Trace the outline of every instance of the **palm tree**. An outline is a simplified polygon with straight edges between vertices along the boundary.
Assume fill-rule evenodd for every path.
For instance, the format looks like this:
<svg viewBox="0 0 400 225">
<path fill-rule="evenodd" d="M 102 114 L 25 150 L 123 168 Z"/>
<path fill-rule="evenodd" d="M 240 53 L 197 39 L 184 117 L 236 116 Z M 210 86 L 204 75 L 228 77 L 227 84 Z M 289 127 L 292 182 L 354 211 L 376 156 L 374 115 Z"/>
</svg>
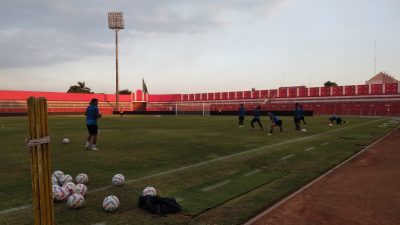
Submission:
<svg viewBox="0 0 400 225">
<path fill-rule="evenodd" d="M 324 87 L 338 86 L 336 82 L 335 82 L 328 81 L 324 83 Z"/>
<path fill-rule="evenodd" d="M 123 89 L 125 90 L 121 90 L 120 89 L 119 94 L 130 94 L 133 92 L 128 89 Z"/>
<path fill-rule="evenodd" d="M 77 85 L 76 84 L 71 86 L 70 87 L 67 92 L 68 93 L 93 93 L 89 87 L 86 87 L 85 82 L 79 82 L 78 80 Z"/>
</svg>

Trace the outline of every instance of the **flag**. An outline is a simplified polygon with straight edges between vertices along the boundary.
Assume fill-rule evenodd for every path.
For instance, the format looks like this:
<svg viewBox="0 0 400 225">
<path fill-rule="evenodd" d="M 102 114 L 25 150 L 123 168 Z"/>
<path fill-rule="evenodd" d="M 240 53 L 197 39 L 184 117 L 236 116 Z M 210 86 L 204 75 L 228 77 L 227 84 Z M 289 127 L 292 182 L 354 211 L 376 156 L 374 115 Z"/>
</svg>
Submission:
<svg viewBox="0 0 400 225">
<path fill-rule="evenodd" d="M 145 82 L 143 78 L 142 81 L 142 90 L 144 94 L 148 94 L 149 93 Z"/>
</svg>

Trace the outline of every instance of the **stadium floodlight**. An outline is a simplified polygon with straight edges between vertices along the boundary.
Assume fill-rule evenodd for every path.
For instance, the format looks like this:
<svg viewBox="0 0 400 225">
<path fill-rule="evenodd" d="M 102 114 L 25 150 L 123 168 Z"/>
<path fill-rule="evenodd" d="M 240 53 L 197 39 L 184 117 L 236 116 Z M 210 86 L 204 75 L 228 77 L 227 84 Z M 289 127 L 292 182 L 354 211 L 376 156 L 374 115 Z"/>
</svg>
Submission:
<svg viewBox="0 0 400 225">
<path fill-rule="evenodd" d="M 115 30 L 115 34 L 116 52 L 116 109 L 119 110 L 119 87 L 118 68 L 118 31 L 125 28 L 124 27 L 123 12 L 108 12 L 108 24 L 109 28 Z"/>
<path fill-rule="evenodd" d="M 123 12 L 108 12 L 108 20 L 109 28 L 115 30 L 119 30 L 124 29 L 124 23 L 123 16 Z"/>
</svg>

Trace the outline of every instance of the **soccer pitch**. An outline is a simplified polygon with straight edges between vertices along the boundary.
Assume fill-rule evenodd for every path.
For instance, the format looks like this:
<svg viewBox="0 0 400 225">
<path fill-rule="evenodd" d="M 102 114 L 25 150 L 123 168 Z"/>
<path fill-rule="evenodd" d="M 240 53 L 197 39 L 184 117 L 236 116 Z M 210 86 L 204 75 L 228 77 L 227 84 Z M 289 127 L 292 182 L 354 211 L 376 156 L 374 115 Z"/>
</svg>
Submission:
<svg viewBox="0 0 400 225">
<path fill-rule="evenodd" d="M 122 118 L 118 116 L 106 116 L 100 119 L 99 124 L 100 132 L 97 146 L 100 151 L 87 151 L 84 146 L 87 133 L 84 116 L 49 116 L 49 125 L 53 170 L 60 170 L 74 178 L 78 173 L 85 173 L 89 176 L 88 191 L 85 206 L 77 210 L 68 209 L 65 202 L 55 203 L 55 212 L 56 224 L 230 224 L 241 224 L 256 214 L 304 185 L 359 151 L 391 130 L 394 125 L 382 126 L 390 118 L 372 118 L 346 117 L 350 124 L 329 126 L 328 117 L 307 117 L 307 132 L 294 132 L 293 117 L 283 117 L 284 135 L 280 134 L 276 127 L 272 136 L 267 136 L 270 124 L 266 117 L 261 118 L 265 131 L 261 131 L 257 125 L 253 132 L 250 128 L 251 117 L 245 117 L 245 128 L 238 128 L 237 116 L 213 116 L 209 117 L 187 116 L 126 116 Z M 30 156 L 24 141 L 28 134 L 26 117 L 0 117 L 0 174 L 2 178 L 0 182 L 0 224 L 32 224 L 33 218 L 31 193 Z M 158 194 L 164 197 L 176 197 L 182 206 L 184 215 L 170 215 L 166 217 L 155 217 L 137 208 L 138 193 L 148 186 L 155 187 Z M 120 208 L 114 213 L 105 213 L 101 206 L 104 197 L 113 194 L 120 199 Z M 112 175 L 119 173 L 125 175 L 126 183 L 121 187 L 112 187 L 111 182 Z M 64 137 L 70 138 L 70 144 L 61 144 Z"/>
</svg>

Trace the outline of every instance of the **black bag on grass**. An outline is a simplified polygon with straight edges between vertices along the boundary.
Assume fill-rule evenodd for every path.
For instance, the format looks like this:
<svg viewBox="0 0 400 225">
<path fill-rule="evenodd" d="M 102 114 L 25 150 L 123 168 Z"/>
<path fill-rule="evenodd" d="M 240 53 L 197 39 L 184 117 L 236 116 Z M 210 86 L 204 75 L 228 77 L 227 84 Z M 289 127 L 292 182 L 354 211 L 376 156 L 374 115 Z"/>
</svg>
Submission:
<svg viewBox="0 0 400 225">
<path fill-rule="evenodd" d="M 138 203 L 139 208 L 143 209 L 150 212 L 161 216 L 165 214 L 172 214 L 180 212 L 181 208 L 181 206 L 176 202 L 175 198 L 169 198 L 165 197 L 165 198 L 155 195 L 156 196 L 147 195 L 145 196 L 139 196 L 139 205 Z"/>
</svg>

